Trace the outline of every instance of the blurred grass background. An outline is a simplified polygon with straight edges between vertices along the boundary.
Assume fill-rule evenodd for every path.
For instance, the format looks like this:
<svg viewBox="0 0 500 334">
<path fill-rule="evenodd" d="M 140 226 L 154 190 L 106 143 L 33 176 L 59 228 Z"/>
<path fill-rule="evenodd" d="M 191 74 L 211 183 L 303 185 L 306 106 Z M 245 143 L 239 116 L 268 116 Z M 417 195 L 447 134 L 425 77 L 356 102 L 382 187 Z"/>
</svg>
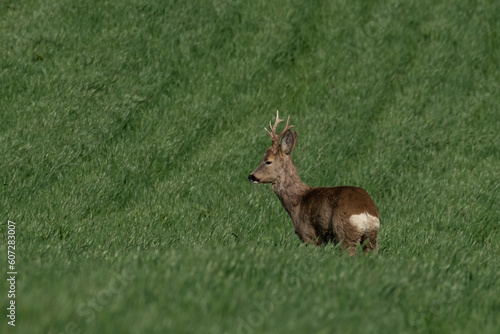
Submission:
<svg viewBox="0 0 500 334">
<path fill-rule="evenodd" d="M 497 333 L 500 324 L 499 245 L 500 114 L 499 110 L 500 4 L 494 1 L 353 1 L 119 1 L 0 1 L 0 121 L 2 258 L 6 260 L 7 220 L 17 222 L 17 328 L 8 327 L 5 315 L 0 326 L 2 332 L 37 333 L 280 333 L 381 332 L 404 333 Z M 303 181 L 313 186 L 356 185 L 370 192 L 381 212 L 380 251 L 377 257 L 348 258 L 334 247 L 315 248 L 303 246 L 294 234 L 290 219 L 269 186 L 254 186 L 246 180 L 271 142 L 263 130 L 277 110 L 290 117 L 300 136 L 293 156 Z M 2 305 L 8 305 L 6 293 L 1 294 Z"/>
</svg>

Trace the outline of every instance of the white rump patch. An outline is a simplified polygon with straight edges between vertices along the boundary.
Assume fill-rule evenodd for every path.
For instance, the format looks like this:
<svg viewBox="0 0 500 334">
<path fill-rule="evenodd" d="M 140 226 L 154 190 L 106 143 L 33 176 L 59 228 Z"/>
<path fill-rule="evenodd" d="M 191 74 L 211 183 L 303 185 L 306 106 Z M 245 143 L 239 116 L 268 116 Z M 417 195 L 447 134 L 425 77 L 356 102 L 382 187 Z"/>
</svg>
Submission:
<svg viewBox="0 0 500 334">
<path fill-rule="evenodd" d="M 367 212 L 363 213 L 354 215 L 351 215 L 349 219 L 350 223 L 360 229 L 361 232 L 364 232 L 372 230 L 378 230 L 380 226 L 380 222 L 378 218 L 369 214 Z"/>
</svg>

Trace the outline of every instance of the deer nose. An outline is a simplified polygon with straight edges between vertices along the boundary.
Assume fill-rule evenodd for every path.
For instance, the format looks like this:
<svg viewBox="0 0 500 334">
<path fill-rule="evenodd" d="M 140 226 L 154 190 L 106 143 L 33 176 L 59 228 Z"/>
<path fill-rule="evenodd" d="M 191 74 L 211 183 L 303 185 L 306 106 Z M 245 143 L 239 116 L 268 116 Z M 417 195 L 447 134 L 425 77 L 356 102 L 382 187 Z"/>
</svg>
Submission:
<svg viewBox="0 0 500 334">
<path fill-rule="evenodd" d="M 249 181 L 253 183 L 258 183 L 259 181 L 259 179 L 258 179 L 252 174 L 251 173 L 248 177 Z"/>
</svg>

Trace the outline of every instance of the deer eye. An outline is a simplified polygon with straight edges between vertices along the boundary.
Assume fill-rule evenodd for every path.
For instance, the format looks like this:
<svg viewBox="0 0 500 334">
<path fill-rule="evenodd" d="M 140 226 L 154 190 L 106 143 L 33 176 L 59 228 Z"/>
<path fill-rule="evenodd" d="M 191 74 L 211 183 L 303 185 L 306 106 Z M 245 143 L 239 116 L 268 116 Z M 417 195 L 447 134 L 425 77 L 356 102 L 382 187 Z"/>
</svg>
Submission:
<svg viewBox="0 0 500 334">
<path fill-rule="evenodd" d="M 266 161 L 265 164 L 268 165 L 272 164 L 272 161 Z"/>
</svg>

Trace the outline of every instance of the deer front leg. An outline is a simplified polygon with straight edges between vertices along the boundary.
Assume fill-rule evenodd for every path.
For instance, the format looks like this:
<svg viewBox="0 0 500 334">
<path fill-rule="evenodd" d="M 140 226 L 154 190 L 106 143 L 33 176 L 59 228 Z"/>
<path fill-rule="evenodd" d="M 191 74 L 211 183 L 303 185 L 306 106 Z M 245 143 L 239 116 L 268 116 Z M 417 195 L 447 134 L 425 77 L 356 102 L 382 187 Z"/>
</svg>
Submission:
<svg viewBox="0 0 500 334">
<path fill-rule="evenodd" d="M 320 244 L 318 240 L 318 238 L 314 229 L 310 226 L 298 226 L 295 228 L 295 232 L 298 236 L 301 241 L 308 244 L 313 244 L 317 246 L 321 245 Z"/>
</svg>

